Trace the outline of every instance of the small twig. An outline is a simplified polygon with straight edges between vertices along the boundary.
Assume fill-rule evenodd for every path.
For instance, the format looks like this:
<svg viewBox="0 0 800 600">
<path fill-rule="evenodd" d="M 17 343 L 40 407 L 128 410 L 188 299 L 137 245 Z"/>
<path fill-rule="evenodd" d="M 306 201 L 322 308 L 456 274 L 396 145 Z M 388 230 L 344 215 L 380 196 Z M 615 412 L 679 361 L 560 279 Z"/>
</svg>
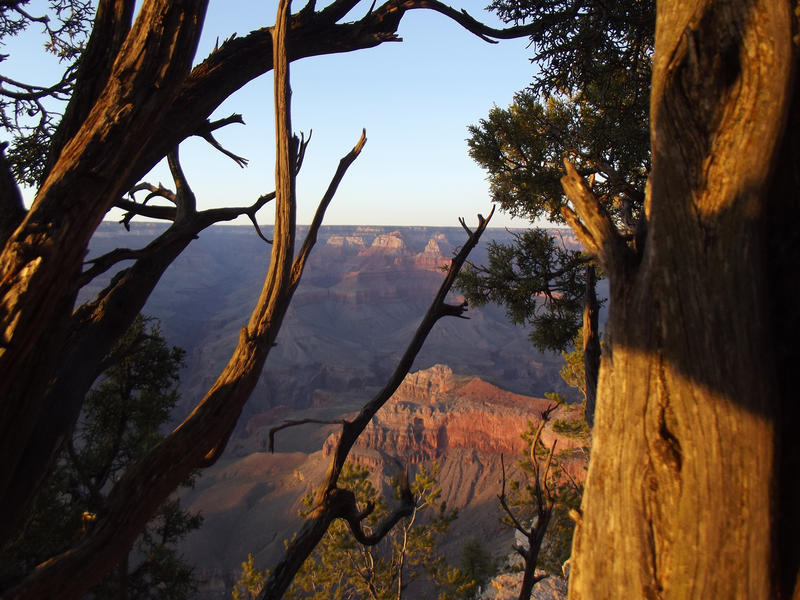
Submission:
<svg viewBox="0 0 800 600">
<path fill-rule="evenodd" d="M 319 229 L 322 225 L 325 213 L 350 165 L 357 159 L 367 140 L 366 130 L 362 129 L 361 136 L 352 150 L 341 159 L 337 169 L 333 176 L 325 193 L 319 204 L 300 250 L 292 266 L 292 285 L 297 285 L 305 267 L 306 261 L 316 242 Z M 305 152 L 305 148 L 310 140 L 310 135 L 309 140 L 299 145 L 298 159 L 301 163 Z"/>
<path fill-rule="evenodd" d="M 249 161 L 245 158 L 234 153 L 226 149 L 216 140 L 211 132 L 204 132 L 196 134 L 205 140 L 213 147 L 233 160 L 241 168 L 246 167 Z"/>
<path fill-rule="evenodd" d="M 274 440 L 275 434 L 279 431 L 287 428 L 310 423 L 328 425 L 334 425 L 336 424 L 343 425 L 348 422 L 344 419 L 334 420 L 322 420 L 318 419 L 304 418 L 305 419 L 288 420 L 280 425 L 273 427 L 269 429 L 269 438 L 268 449 L 270 453 L 274 453 Z"/>
<path fill-rule="evenodd" d="M 195 131 L 194 135 L 200 137 L 209 143 L 213 147 L 233 160 L 238 165 L 243 168 L 250 162 L 245 158 L 225 149 L 213 136 L 212 131 L 234 123 L 245 125 L 241 114 L 235 113 L 227 117 L 213 122 L 207 121 L 204 127 Z"/>
<path fill-rule="evenodd" d="M 463 217 L 459 217 L 459 219 L 458 220 L 462 227 L 467 233 L 471 237 L 472 233 L 471 229 L 467 226 L 465 221 Z"/>
<path fill-rule="evenodd" d="M 528 536 L 531 532 L 523 526 L 513 513 L 507 503 L 507 498 L 505 493 L 506 479 L 506 475 L 504 463 L 504 457 L 502 453 L 501 454 L 502 484 L 501 493 L 498 497 L 502 507 L 511 520 L 515 528 L 524 535 Z"/>
<path fill-rule="evenodd" d="M 581 494 L 581 490 L 573 476 L 568 471 L 563 464 L 558 464 L 559 468 L 562 474 L 566 475 L 572 486 L 575 492 L 579 495 Z"/>
</svg>

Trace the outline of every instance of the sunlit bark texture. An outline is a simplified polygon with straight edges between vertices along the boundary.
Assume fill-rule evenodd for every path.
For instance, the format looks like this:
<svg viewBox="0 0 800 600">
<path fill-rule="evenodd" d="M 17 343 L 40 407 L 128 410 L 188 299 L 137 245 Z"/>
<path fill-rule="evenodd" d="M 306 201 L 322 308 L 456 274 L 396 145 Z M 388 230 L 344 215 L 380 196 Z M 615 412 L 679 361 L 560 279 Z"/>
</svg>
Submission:
<svg viewBox="0 0 800 600">
<path fill-rule="evenodd" d="M 798 598 L 798 412 L 796 384 L 797 292 L 798 155 L 800 132 L 798 127 L 797 46 L 792 42 L 795 4 L 786 0 L 659 2 L 651 104 L 652 169 L 646 205 L 648 224 L 645 248 L 635 251 L 617 234 L 581 178 L 568 166 L 563 185 L 580 220 L 572 224 L 586 245 L 598 253 L 611 279 L 609 318 L 599 384 L 591 464 L 574 546 L 571 599 L 636 598 Z"/>
</svg>

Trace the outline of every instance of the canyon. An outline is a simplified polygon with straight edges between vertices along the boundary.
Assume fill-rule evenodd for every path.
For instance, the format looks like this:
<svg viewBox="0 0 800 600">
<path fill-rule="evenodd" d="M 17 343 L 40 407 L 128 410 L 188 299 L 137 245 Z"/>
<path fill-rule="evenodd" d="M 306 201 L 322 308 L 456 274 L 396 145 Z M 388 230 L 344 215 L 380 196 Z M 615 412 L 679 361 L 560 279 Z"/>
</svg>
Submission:
<svg viewBox="0 0 800 600">
<path fill-rule="evenodd" d="M 447 365 L 438 365 L 409 374 L 399 389 L 369 425 L 351 453 L 351 460 L 370 468 L 374 481 L 392 505 L 389 478 L 409 468 L 412 475 L 419 464 L 429 466 L 435 461 L 440 467 L 438 479 L 446 505 L 459 509 L 459 517 L 454 523 L 442 550 L 457 563 L 464 541 L 473 538 L 480 540 L 494 557 L 501 560 L 512 548 L 513 532 L 500 523 L 498 499 L 502 482 L 501 455 L 505 455 L 506 477 L 525 480 L 517 461 L 529 451 L 521 435 L 532 421 L 537 421 L 551 401 L 508 392 L 476 377 L 455 375 Z M 311 492 L 323 477 L 338 435 L 338 426 L 307 424 L 277 432 L 275 454 L 264 450 L 272 422 L 259 416 L 246 423 L 246 435 L 240 436 L 218 465 L 204 473 L 193 489 L 182 496 L 185 506 L 193 511 L 201 511 L 205 518 L 203 528 L 192 534 L 183 547 L 184 554 L 208 583 L 205 590 L 209 598 L 228 593 L 236 577 L 236 566 L 252 552 L 258 565 L 272 566 L 282 554 L 284 540 L 290 539 L 301 523 L 297 514 L 302 496 Z M 557 419 L 577 419 L 580 408 L 563 404 L 554 411 L 541 437 L 547 446 L 557 442 L 563 465 L 573 479 L 583 480 L 586 466 L 585 438 L 565 436 L 554 431 L 552 425 Z M 297 413 L 309 418 L 318 413 L 312 409 Z M 311 450 L 321 442 L 321 449 Z"/>
<path fill-rule="evenodd" d="M 466 237 L 462 228 L 324 226 L 274 348 L 222 459 L 199 477 L 194 488 L 182 494 L 185 506 L 204 515 L 205 525 L 186 540 L 181 549 L 206 581 L 202 591 L 207 598 L 227 594 L 249 552 L 263 569 L 273 565 L 298 526 L 300 499 L 322 480 L 339 426 L 308 424 L 278 432 L 275 453 L 267 452 L 269 429 L 288 419 L 341 420 L 367 402 L 390 374 L 442 280 L 449 258 Z M 444 500 L 461 511 L 444 550 L 455 559 L 463 542 L 471 537 L 490 541 L 490 551 L 500 558 L 511 549 L 512 533 L 500 526 L 497 496 L 501 479 L 500 456 L 505 455 L 510 478 L 525 447 L 519 434 L 549 405 L 543 394 L 556 390 L 574 402 L 578 397 L 559 377 L 562 356 L 536 352 L 523 328 L 509 322 L 500 306 L 469 307 L 468 320 L 445 318 L 436 325 L 406 380 L 366 430 L 351 456 L 374 471 L 376 481 L 390 499 L 388 480 L 402 469 L 436 461 Z M 209 387 L 225 363 L 257 297 L 266 270 L 270 247 L 248 226 L 217 226 L 203 232 L 167 271 L 142 313 L 159 318 L 166 340 L 187 350 L 175 420 L 181 420 Z M 103 223 L 92 241 L 90 258 L 121 246 L 142 247 L 164 227 L 156 224 L 133 224 L 129 233 L 116 224 Z M 581 477 L 585 462 L 581 441 L 557 435 L 548 425 L 543 440 L 574 456 L 565 462 L 573 477 Z M 488 241 L 508 242 L 512 232 L 489 228 L 471 260 L 484 262 Z M 83 296 L 99 292 L 112 272 L 89 285 Z M 566 418 L 576 409 L 565 404 L 552 418 Z M 577 242 L 565 232 L 557 231 L 566 246 L 577 247 Z M 449 301 L 463 300 L 455 292 Z"/>
</svg>

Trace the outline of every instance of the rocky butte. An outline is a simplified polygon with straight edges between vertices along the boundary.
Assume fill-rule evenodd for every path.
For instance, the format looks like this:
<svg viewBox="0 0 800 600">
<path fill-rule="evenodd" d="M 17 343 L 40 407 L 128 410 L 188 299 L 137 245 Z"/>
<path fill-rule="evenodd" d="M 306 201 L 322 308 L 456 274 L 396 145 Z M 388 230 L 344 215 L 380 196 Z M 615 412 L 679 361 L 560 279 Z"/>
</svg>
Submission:
<svg viewBox="0 0 800 600">
<path fill-rule="evenodd" d="M 501 480 L 500 453 L 505 454 L 509 478 L 517 472 L 516 459 L 527 450 L 520 435 L 551 402 L 506 391 L 476 377 L 457 375 L 444 364 L 410 374 L 368 427 L 351 454 L 352 459 L 370 468 L 389 499 L 387 480 L 409 465 L 440 463 L 439 483 L 448 506 L 459 508 L 459 519 L 455 522 L 444 550 L 456 558 L 465 540 L 474 537 L 489 542 L 490 551 L 501 557 L 510 551 L 513 534 L 499 524 L 497 501 Z M 290 538 L 298 526 L 299 499 L 321 479 L 337 436 L 336 427 L 305 426 L 280 432 L 275 455 L 251 449 L 263 446 L 270 424 L 258 420 L 247 425 L 248 436 L 236 442 L 235 457 L 228 455 L 199 479 L 196 487 L 184 497 L 191 510 L 203 510 L 205 525 L 188 540 L 183 550 L 210 582 L 209 597 L 224 593 L 233 582 L 239 564 L 251 551 L 260 565 L 274 564 L 283 549 L 283 540 Z M 542 438 L 547 445 L 557 440 L 559 449 L 571 455 L 565 466 L 574 478 L 583 480 L 585 464 L 581 441 L 558 434 L 548 425 Z M 551 420 L 572 416 L 575 410 L 568 406 L 557 408 Z M 293 449 L 307 443 L 307 452 L 287 452 L 286 443 Z M 322 449 L 314 451 L 308 446 L 317 439 Z"/>
</svg>

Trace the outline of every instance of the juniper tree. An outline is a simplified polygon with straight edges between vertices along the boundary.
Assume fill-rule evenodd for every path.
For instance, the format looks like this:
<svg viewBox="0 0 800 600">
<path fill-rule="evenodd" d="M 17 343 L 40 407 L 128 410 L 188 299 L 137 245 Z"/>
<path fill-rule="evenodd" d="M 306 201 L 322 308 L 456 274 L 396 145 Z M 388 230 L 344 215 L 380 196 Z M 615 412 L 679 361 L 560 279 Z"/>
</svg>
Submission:
<svg viewBox="0 0 800 600">
<path fill-rule="evenodd" d="M 14 539 L 2 552 L 2 573 L 6 584 L 25 575 L 38 564 L 68 549 L 89 532 L 107 509 L 108 495 L 114 481 L 163 438 L 161 429 L 167 422 L 178 398 L 177 386 L 184 353 L 181 348 L 167 346 L 156 321 L 139 316 L 109 355 L 100 381 L 89 393 L 76 428 L 34 503 L 35 509 L 17 531 Z M 111 574 L 92 589 L 93 596 L 107 598 L 191 598 L 196 591 L 198 581 L 193 574 L 193 567 L 183 560 L 176 545 L 185 535 L 202 524 L 202 516 L 184 510 L 176 497 L 160 506 L 139 537 L 131 553 L 122 559 Z"/>
<path fill-rule="evenodd" d="M 469 155 L 487 171 L 492 197 L 505 212 L 537 224 L 545 220 L 554 226 L 568 223 L 567 200 L 560 182 L 565 156 L 570 159 L 580 174 L 590 177 L 592 189 L 603 209 L 624 234 L 633 239 L 643 233 L 644 188 L 649 168 L 648 107 L 655 7 L 653 2 L 617 3 L 613 7 L 591 0 L 533 2 L 497 1 L 490 6 L 507 22 L 527 22 L 535 29 L 531 37 L 536 73 L 530 86 L 515 95 L 513 104 L 506 109 L 496 107 L 476 125 L 469 126 Z M 584 332 L 587 421 L 592 422 L 599 362 L 598 301 L 595 289 L 597 261 L 590 254 L 570 251 L 545 229 L 540 226 L 515 236 L 509 244 L 490 244 L 488 265 L 469 265 L 458 283 L 470 301 L 481 303 L 489 300 L 503 304 L 513 321 L 532 326 L 531 339 L 539 349 L 565 350 L 581 326 Z"/>
</svg>

